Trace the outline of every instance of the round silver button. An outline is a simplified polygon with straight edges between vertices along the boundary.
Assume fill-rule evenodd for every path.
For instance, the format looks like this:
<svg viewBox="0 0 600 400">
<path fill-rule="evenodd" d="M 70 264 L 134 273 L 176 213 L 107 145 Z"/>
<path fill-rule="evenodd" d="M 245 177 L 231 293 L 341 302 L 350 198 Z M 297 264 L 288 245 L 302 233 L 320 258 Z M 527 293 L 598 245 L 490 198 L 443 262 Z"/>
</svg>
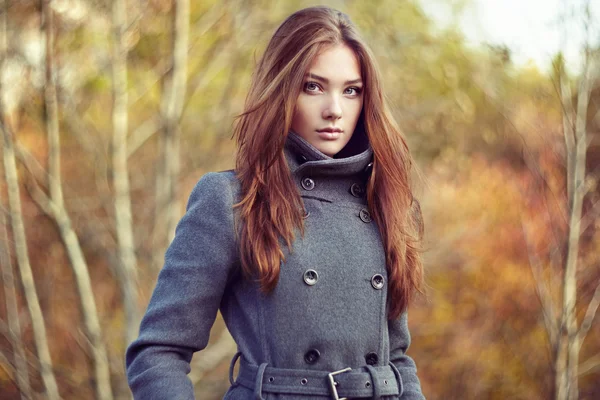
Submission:
<svg viewBox="0 0 600 400">
<path fill-rule="evenodd" d="M 318 275 L 316 271 L 312 269 L 307 269 L 309 270 L 306 270 L 303 276 L 304 281 L 307 285 L 311 286 L 315 285 L 318 279 Z"/>
<path fill-rule="evenodd" d="M 314 189 L 315 185 L 315 182 L 310 178 L 306 177 L 301 180 L 301 185 L 304 189 L 309 191 Z"/>
<path fill-rule="evenodd" d="M 371 283 L 374 289 L 379 290 L 381 290 L 384 286 L 384 279 L 382 275 L 380 274 L 375 274 L 371 279 Z"/>
</svg>

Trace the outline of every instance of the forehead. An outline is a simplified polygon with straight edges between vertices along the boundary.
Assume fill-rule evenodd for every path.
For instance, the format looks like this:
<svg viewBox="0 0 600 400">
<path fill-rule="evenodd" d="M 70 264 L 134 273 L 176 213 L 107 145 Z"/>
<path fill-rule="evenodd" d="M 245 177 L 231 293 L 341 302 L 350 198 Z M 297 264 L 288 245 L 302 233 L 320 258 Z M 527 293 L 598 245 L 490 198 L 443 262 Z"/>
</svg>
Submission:
<svg viewBox="0 0 600 400">
<path fill-rule="evenodd" d="M 360 64 L 356 55 L 351 48 L 344 44 L 338 44 L 326 47 L 317 55 L 311 64 L 308 72 L 327 78 L 333 83 L 338 82 L 344 82 L 348 80 L 361 79 L 361 71 Z"/>
</svg>

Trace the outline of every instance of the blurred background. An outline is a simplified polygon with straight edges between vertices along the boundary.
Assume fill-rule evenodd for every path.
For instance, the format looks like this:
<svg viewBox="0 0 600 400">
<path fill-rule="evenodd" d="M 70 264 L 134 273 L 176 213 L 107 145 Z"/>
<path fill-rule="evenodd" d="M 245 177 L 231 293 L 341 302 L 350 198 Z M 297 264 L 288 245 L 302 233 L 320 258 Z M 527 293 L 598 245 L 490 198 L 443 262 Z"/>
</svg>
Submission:
<svg viewBox="0 0 600 400">
<path fill-rule="evenodd" d="M 124 373 L 124 350 L 135 336 L 167 248 L 193 186 L 205 172 L 234 168 L 234 144 L 231 139 L 233 117 L 241 112 L 251 73 L 275 28 L 292 12 L 310 5 L 327 4 L 349 14 L 373 48 L 381 68 L 388 96 L 425 180 L 417 192 L 425 219 L 425 260 L 427 292 L 408 310 L 412 342 L 408 352 L 415 360 L 427 399 L 600 399 L 600 186 L 600 0 L 415 0 L 331 1 L 201 0 L 0 0 L 0 101 L 2 160 L 0 173 L 0 399 L 130 399 Z M 209 348 L 195 355 L 190 376 L 201 399 L 221 399 L 228 386 L 227 371 L 235 347 L 219 315 L 212 331 Z"/>
</svg>

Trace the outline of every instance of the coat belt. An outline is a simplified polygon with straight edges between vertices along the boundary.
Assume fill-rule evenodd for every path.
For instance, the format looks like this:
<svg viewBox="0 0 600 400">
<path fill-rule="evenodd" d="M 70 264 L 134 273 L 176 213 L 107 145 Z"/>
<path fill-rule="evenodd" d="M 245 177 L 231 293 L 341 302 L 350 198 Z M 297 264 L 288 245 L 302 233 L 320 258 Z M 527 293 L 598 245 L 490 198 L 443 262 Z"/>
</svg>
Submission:
<svg viewBox="0 0 600 400">
<path fill-rule="evenodd" d="M 288 369 L 272 367 L 267 364 L 255 365 L 249 363 L 241 356 L 240 363 L 240 369 L 235 382 L 253 391 L 257 400 L 264 400 L 261 393 L 297 394 L 301 395 L 324 396 L 335 399 L 336 393 L 339 399 L 346 398 L 369 398 L 378 399 L 382 396 L 401 396 L 403 392 L 402 379 L 398 370 L 392 363 L 385 366 L 372 366 L 368 365 L 344 372 L 298 369 Z M 232 361 L 230 371 L 230 380 L 232 380 L 233 367 L 240 354 L 238 352 Z M 336 382 L 334 390 L 330 381 L 331 377 Z"/>
</svg>

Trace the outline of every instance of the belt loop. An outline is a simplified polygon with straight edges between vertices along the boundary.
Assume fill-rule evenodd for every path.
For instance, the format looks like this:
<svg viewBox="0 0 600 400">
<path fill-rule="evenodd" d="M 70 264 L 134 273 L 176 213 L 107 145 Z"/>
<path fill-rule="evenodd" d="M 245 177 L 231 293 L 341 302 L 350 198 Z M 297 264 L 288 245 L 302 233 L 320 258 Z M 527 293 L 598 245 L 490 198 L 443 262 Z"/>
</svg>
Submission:
<svg viewBox="0 0 600 400">
<path fill-rule="evenodd" d="M 229 371 L 229 381 L 231 385 L 234 385 L 233 374 L 235 365 L 242 353 L 239 351 L 237 352 L 236 352 L 231 361 Z"/>
<path fill-rule="evenodd" d="M 377 400 L 381 399 L 381 390 L 378 379 L 377 372 L 371 365 L 367 365 L 365 366 L 369 373 L 371 377 L 373 391 L 373 395 L 372 399 Z"/>
<path fill-rule="evenodd" d="M 262 396 L 262 392 L 263 378 L 265 370 L 268 364 L 269 363 L 262 363 L 258 368 L 256 375 L 254 392 L 256 400 L 265 400 Z"/>
<path fill-rule="evenodd" d="M 403 386 L 403 382 L 402 378 L 398 369 L 393 362 L 389 362 L 389 364 L 396 377 L 396 379 L 398 383 L 399 395 L 397 396 L 401 397 L 403 393 L 404 389 Z"/>
</svg>

